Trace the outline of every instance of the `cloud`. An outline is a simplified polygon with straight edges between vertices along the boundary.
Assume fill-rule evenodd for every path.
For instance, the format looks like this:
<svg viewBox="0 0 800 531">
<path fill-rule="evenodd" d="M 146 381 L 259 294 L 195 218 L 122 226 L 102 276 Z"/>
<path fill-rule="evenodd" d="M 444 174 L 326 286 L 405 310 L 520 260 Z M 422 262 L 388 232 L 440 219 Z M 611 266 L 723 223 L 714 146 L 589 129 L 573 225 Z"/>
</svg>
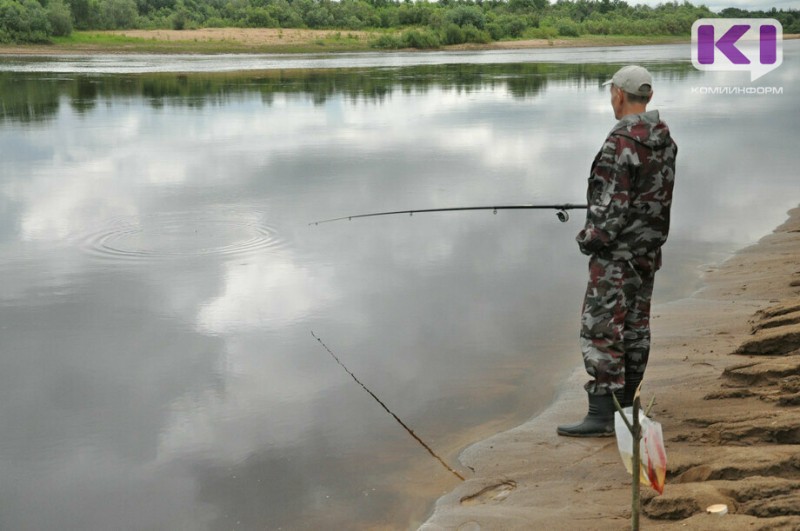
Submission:
<svg viewBox="0 0 800 531">
<path fill-rule="evenodd" d="M 248 259 L 247 263 L 240 264 L 237 259 L 226 264 L 222 283 L 221 294 L 202 304 L 197 317 L 198 327 L 203 333 L 223 334 L 258 329 L 278 329 L 296 321 L 308 318 L 337 297 L 337 290 L 324 273 L 312 273 L 308 268 L 296 264 L 289 252 L 279 251 L 262 254 Z"/>
</svg>

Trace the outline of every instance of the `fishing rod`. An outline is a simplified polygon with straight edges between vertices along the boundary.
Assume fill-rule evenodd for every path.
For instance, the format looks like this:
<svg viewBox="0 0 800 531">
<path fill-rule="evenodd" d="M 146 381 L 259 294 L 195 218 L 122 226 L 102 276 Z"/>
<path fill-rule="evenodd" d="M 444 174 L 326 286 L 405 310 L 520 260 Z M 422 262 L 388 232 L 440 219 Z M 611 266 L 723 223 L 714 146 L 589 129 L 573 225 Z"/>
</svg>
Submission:
<svg viewBox="0 0 800 531">
<path fill-rule="evenodd" d="M 311 330 L 311 334 L 330 355 L 352 378 L 358 384 L 387 412 L 421 445 L 426 449 L 429 454 L 439 461 L 439 463 L 451 473 L 462 481 L 466 481 L 463 475 L 462 475 L 449 465 L 407 425 L 382 401 L 363 383 L 347 367 L 315 333 Z"/>
<path fill-rule="evenodd" d="M 370 217 L 406 214 L 411 215 L 419 213 L 463 211 L 492 210 L 495 215 L 498 210 L 523 210 L 528 209 L 551 210 L 556 210 L 556 214 L 560 222 L 567 222 L 569 218 L 568 210 L 587 209 L 589 205 L 581 204 L 566 204 L 526 204 L 486 206 L 454 207 L 391 211 L 353 215 L 334 218 L 316 221 L 309 223 L 309 225 L 317 225 L 324 223 Z"/>
</svg>

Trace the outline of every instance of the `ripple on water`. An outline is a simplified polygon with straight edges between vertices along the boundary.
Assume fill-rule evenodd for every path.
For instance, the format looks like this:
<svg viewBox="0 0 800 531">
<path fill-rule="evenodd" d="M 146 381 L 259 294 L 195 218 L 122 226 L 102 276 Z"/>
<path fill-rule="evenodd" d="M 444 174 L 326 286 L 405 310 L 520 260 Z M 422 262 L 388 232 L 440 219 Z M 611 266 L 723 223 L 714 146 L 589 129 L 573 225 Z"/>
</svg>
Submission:
<svg viewBox="0 0 800 531">
<path fill-rule="evenodd" d="M 269 249 L 281 248 L 285 243 L 273 228 L 262 223 L 260 214 L 252 212 L 242 213 L 234 211 L 218 212 L 189 211 L 160 213 L 139 217 L 113 218 L 81 238 L 81 248 L 95 258 L 106 260 L 151 262 L 176 259 L 220 256 L 227 257 L 246 255 Z"/>
</svg>

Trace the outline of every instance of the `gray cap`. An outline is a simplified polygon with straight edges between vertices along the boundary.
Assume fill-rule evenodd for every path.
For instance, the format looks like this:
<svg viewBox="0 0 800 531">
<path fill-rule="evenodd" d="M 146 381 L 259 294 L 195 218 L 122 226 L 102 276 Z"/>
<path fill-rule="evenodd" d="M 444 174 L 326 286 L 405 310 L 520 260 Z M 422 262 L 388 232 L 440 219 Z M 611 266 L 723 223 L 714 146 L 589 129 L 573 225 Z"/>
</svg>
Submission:
<svg viewBox="0 0 800 531">
<path fill-rule="evenodd" d="M 614 74 L 611 80 L 607 81 L 602 85 L 607 85 L 612 83 L 617 87 L 628 93 L 640 96 L 650 96 L 652 93 L 652 76 L 645 68 L 635 65 L 624 66 Z"/>
</svg>

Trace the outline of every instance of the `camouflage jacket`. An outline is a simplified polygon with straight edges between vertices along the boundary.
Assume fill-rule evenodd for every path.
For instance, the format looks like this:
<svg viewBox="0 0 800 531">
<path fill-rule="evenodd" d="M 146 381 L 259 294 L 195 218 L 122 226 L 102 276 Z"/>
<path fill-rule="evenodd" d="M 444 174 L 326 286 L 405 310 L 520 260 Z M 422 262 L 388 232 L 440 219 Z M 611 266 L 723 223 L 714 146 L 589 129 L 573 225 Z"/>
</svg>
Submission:
<svg viewBox="0 0 800 531">
<path fill-rule="evenodd" d="M 625 116 L 615 125 L 592 163 L 587 192 L 588 207 L 585 225 L 576 238 L 582 253 L 612 260 L 631 261 L 642 269 L 655 270 L 661 267 L 661 248 L 668 236 L 677 147 L 666 124 L 659 119 L 658 111 L 653 111 Z"/>
</svg>

